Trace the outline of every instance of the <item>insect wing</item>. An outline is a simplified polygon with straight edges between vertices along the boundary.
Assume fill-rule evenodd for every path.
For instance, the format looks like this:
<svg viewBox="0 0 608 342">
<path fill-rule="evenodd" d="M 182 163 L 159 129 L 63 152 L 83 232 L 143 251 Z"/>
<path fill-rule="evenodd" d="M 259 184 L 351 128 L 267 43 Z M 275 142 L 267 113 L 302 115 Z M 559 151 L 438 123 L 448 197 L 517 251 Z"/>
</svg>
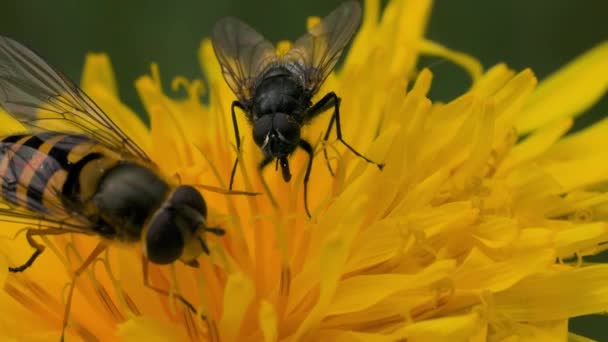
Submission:
<svg viewBox="0 0 608 342">
<path fill-rule="evenodd" d="M 213 47 L 217 58 L 221 66 L 224 77 L 227 83 L 240 101 L 247 102 L 251 99 L 257 76 L 261 76 L 268 67 L 278 60 L 273 45 L 260 34 L 243 22 L 233 17 L 226 17 L 218 21 L 213 29 L 212 40 Z"/>
<path fill-rule="evenodd" d="M 1 185 L 0 208 L 0 221 L 28 224 L 34 223 L 38 226 L 48 228 L 62 228 L 68 231 L 92 234 L 89 222 L 83 217 L 68 209 L 61 195 L 61 185 L 65 179 L 66 173 L 59 161 L 35 148 L 20 144 L 8 142 L 0 142 L 0 181 Z M 61 143 L 54 146 L 56 151 L 61 147 Z"/>
<path fill-rule="evenodd" d="M 131 139 L 80 89 L 64 75 L 46 62 L 33 51 L 19 43 L 7 37 L 0 37 L 0 105 L 13 117 L 28 129 L 34 132 L 46 131 L 54 125 L 62 127 L 64 131 L 85 133 L 110 149 L 117 151 L 125 151 L 133 157 L 149 162 L 151 158 Z"/>
<path fill-rule="evenodd" d="M 317 92 L 321 85 L 335 66 L 345 47 L 353 36 L 361 21 L 361 7 L 357 1 L 347 1 L 341 5 L 324 18 L 316 25 L 309 29 L 308 33 L 299 38 L 294 44 L 292 48 L 284 57 L 284 62 L 298 70 L 298 74 L 302 75 L 305 88 L 313 94 Z"/>
</svg>

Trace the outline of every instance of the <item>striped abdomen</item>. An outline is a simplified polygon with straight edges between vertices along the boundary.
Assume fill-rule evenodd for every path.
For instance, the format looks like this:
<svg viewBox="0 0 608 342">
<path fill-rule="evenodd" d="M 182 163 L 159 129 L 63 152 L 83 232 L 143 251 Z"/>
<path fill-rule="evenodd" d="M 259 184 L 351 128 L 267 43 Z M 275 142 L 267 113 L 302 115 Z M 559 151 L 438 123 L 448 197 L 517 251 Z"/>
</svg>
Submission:
<svg viewBox="0 0 608 342">
<path fill-rule="evenodd" d="M 83 167 L 91 160 L 100 158 L 109 153 L 87 137 L 82 135 L 53 132 L 43 132 L 35 134 L 12 135 L 0 139 L 0 162 L 1 194 L 4 199 L 16 205 L 24 207 L 36 212 L 56 216 L 61 216 L 70 211 L 65 208 L 65 201 L 77 201 L 80 196 L 81 186 L 79 177 Z"/>
</svg>

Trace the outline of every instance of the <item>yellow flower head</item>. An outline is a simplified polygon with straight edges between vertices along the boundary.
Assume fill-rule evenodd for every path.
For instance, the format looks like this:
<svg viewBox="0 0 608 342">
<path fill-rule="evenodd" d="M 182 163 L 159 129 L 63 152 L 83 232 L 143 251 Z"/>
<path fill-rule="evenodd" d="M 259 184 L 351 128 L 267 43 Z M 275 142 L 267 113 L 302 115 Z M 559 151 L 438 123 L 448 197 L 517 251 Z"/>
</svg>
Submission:
<svg viewBox="0 0 608 342">
<path fill-rule="evenodd" d="M 132 248 L 113 248 L 94 264 L 77 285 L 67 334 L 87 340 L 162 340 L 259 341 L 325 340 L 330 341 L 473 341 L 515 339 L 528 340 L 567 340 L 567 318 L 608 310 L 608 265 L 586 263 L 582 258 L 603 251 L 608 241 L 608 153 L 608 120 L 566 136 L 574 118 L 605 94 L 608 86 L 608 43 L 602 43 L 538 85 L 532 70 L 514 71 L 501 64 L 484 71 L 474 59 L 422 38 L 431 1 L 392 0 L 381 14 L 379 1 L 367 0 L 363 22 L 342 67 L 327 79 L 319 94 L 332 90 L 342 97 L 343 133 L 348 142 L 371 158 L 387 164 L 383 171 L 364 162 L 338 143 L 320 144 L 331 112 L 327 112 L 303 129 L 304 138 L 316 145 L 309 197 L 312 219 L 304 211 L 301 186 L 308 156 L 299 150 L 290 158 L 294 178 L 287 184 L 272 167 L 263 172 L 270 192 L 257 197 L 231 196 L 203 191 L 210 212 L 209 223 L 226 229 L 226 237 L 210 237 L 211 255 L 201 256 L 199 269 L 181 265 L 151 268 L 151 283 L 191 301 L 205 320 L 190 312 L 181 302 L 143 287 L 140 257 Z M 204 40 L 198 54 L 209 86 L 179 77 L 170 84 L 172 91 L 186 90 L 186 98 L 166 96 L 156 65 L 135 83 L 151 122 L 149 130 L 118 98 L 110 63 L 105 55 L 88 55 L 82 82 L 83 89 L 147 152 L 167 175 L 173 175 L 184 184 L 205 184 L 226 188 L 236 151 L 229 106 L 235 96 L 225 83 L 209 41 Z M 54 340 L 60 335 L 64 290 L 72 271 L 94 247 L 97 237 L 72 236 L 43 239 L 51 251 L 23 274 L 2 275 L 0 334 L 17 340 Z M 414 75 L 414 67 L 419 54 L 440 55 L 464 67 L 474 80 L 470 90 L 448 103 L 434 103 L 427 98 L 433 74 L 425 69 Z M 245 117 L 239 116 L 243 146 L 234 189 L 265 192 L 255 167 L 262 157 L 252 140 Z M 31 252 L 21 239 L 0 239 L 6 263 L 26 259 Z M 332 178 L 321 157 L 326 147 L 336 174 Z M 199 101 L 202 93 L 208 94 L 209 103 Z"/>
</svg>

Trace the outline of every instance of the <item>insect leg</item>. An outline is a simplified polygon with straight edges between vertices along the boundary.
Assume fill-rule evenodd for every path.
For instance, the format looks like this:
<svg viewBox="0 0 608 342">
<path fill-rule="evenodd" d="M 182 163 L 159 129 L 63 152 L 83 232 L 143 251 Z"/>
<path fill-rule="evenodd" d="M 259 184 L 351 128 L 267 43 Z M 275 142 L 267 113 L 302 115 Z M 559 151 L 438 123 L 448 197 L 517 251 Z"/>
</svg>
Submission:
<svg viewBox="0 0 608 342">
<path fill-rule="evenodd" d="M 148 268 L 149 264 L 149 260 L 142 255 L 142 266 L 144 286 L 162 295 L 166 296 L 170 298 L 171 296 L 170 292 L 166 290 L 156 287 L 150 283 L 149 276 L 149 270 Z M 182 296 L 179 294 L 172 295 L 185 305 L 192 313 L 196 315 L 197 311 L 193 304 L 192 304 Z M 206 320 L 206 316 L 201 315 L 201 319 Z"/>
<path fill-rule="evenodd" d="M 105 251 L 108 246 L 105 242 L 99 242 L 95 248 L 80 266 L 79 268 L 74 271 L 71 284 L 70 285 L 66 305 L 64 312 L 63 322 L 62 329 L 61 341 L 64 341 L 65 331 L 67 326 L 70 313 L 72 297 L 76 282 L 80 276 L 87 268 L 99 255 Z"/>
<path fill-rule="evenodd" d="M 231 107 L 231 113 L 234 131 L 237 150 L 237 156 L 233 165 L 230 178 L 229 185 L 229 190 L 232 190 L 235 174 L 239 159 L 240 149 L 240 137 L 238 125 L 236 117 L 235 108 L 239 108 L 244 111 L 246 111 L 242 103 L 238 101 L 233 101 Z"/>
<path fill-rule="evenodd" d="M 63 229 L 57 228 L 42 229 L 34 228 L 28 228 L 26 232 L 26 238 L 30 246 L 34 248 L 34 252 L 26 262 L 21 265 L 17 267 L 9 267 L 9 272 L 16 273 L 25 271 L 27 268 L 31 267 L 37 258 L 42 254 L 46 247 L 33 239 L 33 236 L 48 235 L 56 235 L 65 234 L 70 232 Z"/>
<path fill-rule="evenodd" d="M 264 188 L 265 192 L 270 200 L 273 207 L 277 208 L 278 204 L 275 199 L 271 192 L 269 187 L 264 178 L 262 173 L 263 169 L 271 163 L 275 158 L 273 157 L 265 157 L 265 159 L 264 159 L 259 163 L 257 168 L 261 182 Z"/>
<path fill-rule="evenodd" d="M 308 205 L 308 184 L 312 166 L 313 158 L 313 149 L 311 145 L 306 141 L 302 139 L 299 143 L 299 146 L 309 155 L 309 159 L 306 170 L 304 178 L 304 203 L 306 212 L 308 217 L 311 217 L 310 211 Z"/>
<path fill-rule="evenodd" d="M 338 140 L 348 148 L 352 152 L 357 156 L 363 159 L 367 162 L 376 165 L 381 171 L 385 165 L 382 163 L 377 163 L 373 161 L 357 151 L 349 144 L 343 139 L 340 121 L 340 99 L 333 91 L 327 94 L 314 106 L 312 108 L 318 107 L 322 108 L 326 108 L 331 104 L 334 108 L 334 112 L 330 121 L 324 140 L 327 141 L 329 134 L 330 129 L 333 127 L 333 121 L 335 120 L 337 136 Z"/>
<path fill-rule="evenodd" d="M 307 112 L 308 117 L 307 120 L 311 120 L 318 115 L 333 107 L 334 107 L 334 96 L 337 100 L 338 104 L 341 100 L 332 92 L 327 94 L 313 105 Z M 332 115 L 327 129 L 323 138 L 323 142 L 327 142 L 335 121 L 335 115 Z M 334 173 L 329 161 L 326 147 L 324 147 L 323 152 L 327 167 L 331 175 L 334 176 Z"/>
<path fill-rule="evenodd" d="M 326 142 L 328 141 L 331 130 L 335 121 L 335 115 L 332 115 L 332 117 L 330 121 L 327 129 L 323 138 L 323 141 Z M 327 150 L 327 146 L 324 146 L 323 151 L 324 156 L 326 163 L 326 164 L 331 175 L 331 176 L 335 176 L 333 170 L 329 161 Z"/>
</svg>

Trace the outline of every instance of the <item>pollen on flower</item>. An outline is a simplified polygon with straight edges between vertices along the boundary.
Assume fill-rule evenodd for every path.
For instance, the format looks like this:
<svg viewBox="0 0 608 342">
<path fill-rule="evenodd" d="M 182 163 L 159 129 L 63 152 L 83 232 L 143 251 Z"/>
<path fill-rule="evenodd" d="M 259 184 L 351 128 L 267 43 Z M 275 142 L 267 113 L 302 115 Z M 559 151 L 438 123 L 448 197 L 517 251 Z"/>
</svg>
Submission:
<svg viewBox="0 0 608 342">
<path fill-rule="evenodd" d="M 423 38 L 430 2 L 391 0 L 380 17 L 380 1 L 367 0 L 363 22 L 342 68 L 329 76 L 322 89 L 340 94 L 343 137 L 367 155 L 386 164 L 382 171 L 356 157 L 340 143 L 321 143 L 329 118 L 328 112 L 303 129 L 304 137 L 313 143 L 315 151 L 309 197 L 312 219 L 307 219 L 301 194 L 306 164 L 306 153 L 297 152 L 289 158 L 294 178 L 286 184 L 272 167 L 260 176 L 255 168 L 263 156 L 248 134 L 241 132 L 243 145 L 234 189 L 265 193 L 259 196 L 236 196 L 201 190 L 209 208 L 209 226 L 226 229 L 225 237 L 207 236 L 211 254 L 200 256 L 198 269 L 179 264 L 150 268 L 150 283 L 171 293 L 170 297 L 142 287 L 141 254 L 136 250 L 117 247 L 101 257 L 77 286 L 68 333 L 86 339 L 143 339 L 231 341 L 323 340 L 434 341 L 512 339 L 531 336 L 548 340 L 568 339 L 568 318 L 608 310 L 608 265 L 586 263 L 584 258 L 608 249 L 608 165 L 606 152 L 596 148 L 608 144 L 607 120 L 567 136 L 574 118 L 605 93 L 608 80 L 608 44 L 603 43 L 538 84 L 532 70 L 515 71 L 500 63 L 484 71 L 476 59 Z M 172 91 L 184 89 L 187 96 L 163 93 L 157 66 L 135 83 L 150 120 L 150 129 L 135 121 L 136 116 L 117 97 L 108 59 L 89 56 L 83 76 L 85 91 L 149 152 L 161 170 L 177 174 L 181 184 L 204 184 L 226 189 L 236 153 L 230 106 L 235 97 L 225 82 L 209 41 L 204 39 L 199 50 L 200 63 L 209 83 L 177 77 L 172 81 Z M 44 238 L 50 252 L 25 274 L 4 276 L 4 290 L 0 295 L 5 319 L 0 328 L 6 336 L 32 338 L 58 336 L 63 310 L 63 292 L 69 273 L 94 246 L 95 238 L 77 236 Z M 413 77 L 416 57 L 424 53 L 440 55 L 468 70 L 473 86 L 448 103 L 433 103 L 428 96 L 434 74 L 425 68 Z M 25 259 L 30 252 L 20 240 L 0 239 L 1 252 L 9 261 Z M 336 175 L 331 176 L 322 156 L 325 148 Z M 195 305 L 195 314 L 178 299 L 179 294 Z M 244 115 L 236 115 L 240 127 L 249 127 Z M 290 46 L 284 41 L 276 48 L 283 52 Z M 564 102 L 568 111 L 552 111 Z M 208 94 L 208 104 L 199 100 L 202 93 Z"/>
</svg>

